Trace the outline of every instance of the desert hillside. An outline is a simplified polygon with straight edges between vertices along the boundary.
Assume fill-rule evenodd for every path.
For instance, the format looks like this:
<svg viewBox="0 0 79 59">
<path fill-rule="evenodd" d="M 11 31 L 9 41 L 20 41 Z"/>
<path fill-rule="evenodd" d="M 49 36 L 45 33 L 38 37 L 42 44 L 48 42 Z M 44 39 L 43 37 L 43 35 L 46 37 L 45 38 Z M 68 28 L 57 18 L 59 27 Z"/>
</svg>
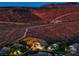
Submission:
<svg viewBox="0 0 79 59">
<path fill-rule="evenodd" d="M 25 32 L 26 34 L 26 29 L 28 30 L 26 35 L 25 36 L 30 36 L 47 37 L 45 36 L 49 37 L 58 38 L 56 37 L 61 38 L 71 38 L 77 35 L 78 37 L 79 31 L 79 6 L 78 6 L 79 4 L 56 4 L 58 5 L 50 4 L 52 5 L 47 5 L 40 7 L 37 8 L 25 7 L 20 8 L 22 7 L 0 7 L 0 43 L 1 41 L 0 45 L 1 44 L 5 42 L 14 42 L 20 38 L 24 36 L 24 34 Z"/>
</svg>

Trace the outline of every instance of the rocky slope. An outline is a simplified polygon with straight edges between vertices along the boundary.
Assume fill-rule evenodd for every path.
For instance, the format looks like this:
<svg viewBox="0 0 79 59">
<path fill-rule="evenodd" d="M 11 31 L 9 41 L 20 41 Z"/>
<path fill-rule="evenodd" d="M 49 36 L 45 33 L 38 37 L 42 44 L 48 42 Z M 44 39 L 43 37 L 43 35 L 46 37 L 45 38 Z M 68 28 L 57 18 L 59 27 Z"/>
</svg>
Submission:
<svg viewBox="0 0 79 59">
<path fill-rule="evenodd" d="M 78 6 L 79 4 L 66 4 L 54 5 L 50 4 L 52 5 L 47 5 L 42 7 L 36 8 L 27 8 L 29 7 L 19 8 L 18 7 L 10 8 L 6 7 L 0 8 L 0 42 L 2 43 L 6 41 L 7 42 L 11 41 L 10 42 L 14 41 L 14 42 L 20 38 L 23 37 L 23 36 L 26 31 L 25 32 L 26 28 L 28 30 L 27 32 L 27 36 L 34 36 L 43 37 L 41 38 L 48 36 L 46 37 L 61 38 L 71 38 L 77 35 L 78 37 L 79 31 L 79 26 L 78 28 L 79 24 L 79 6 Z M 25 35 L 26 37 L 26 34 Z"/>
</svg>

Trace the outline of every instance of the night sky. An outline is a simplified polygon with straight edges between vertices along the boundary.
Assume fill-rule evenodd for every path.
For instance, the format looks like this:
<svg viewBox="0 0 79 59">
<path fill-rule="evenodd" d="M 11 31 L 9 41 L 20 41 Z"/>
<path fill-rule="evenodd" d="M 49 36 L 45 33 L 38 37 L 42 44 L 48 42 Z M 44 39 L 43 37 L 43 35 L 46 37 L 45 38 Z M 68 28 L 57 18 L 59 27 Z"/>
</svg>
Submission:
<svg viewBox="0 0 79 59">
<path fill-rule="evenodd" d="M 63 4 L 65 2 L 0 2 L 0 7 L 9 7 L 7 6 L 12 7 L 12 6 L 15 7 L 39 7 L 46 4 Z"/>
</svg>

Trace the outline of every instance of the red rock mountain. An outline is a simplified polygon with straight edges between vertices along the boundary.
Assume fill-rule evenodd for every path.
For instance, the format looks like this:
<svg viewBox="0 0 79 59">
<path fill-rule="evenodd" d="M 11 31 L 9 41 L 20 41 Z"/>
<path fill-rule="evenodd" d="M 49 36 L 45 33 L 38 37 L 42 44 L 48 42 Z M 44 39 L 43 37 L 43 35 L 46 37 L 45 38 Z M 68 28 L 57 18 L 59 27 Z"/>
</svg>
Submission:
<svg viewBox="0 0 79 59">
<path fill-rule="evenodd" d="M 0 10 L 0 42 L 1 42 L 0 44 L 7 42 L 14 42 L 20 38 L 22 38 L 22 37 L 27 35 L 28 36 L 39 36 L 37 37 L 41 36 L 43 37 L 45 36 L 57 38 L 57 37 L 60 38 L 70 38 L 74 36 L 79 34 L 79 4 L 54 4 L 56 5 L 52 4 L 50 5 L 45 5 L 42 7 L 35 8 L 25 7 L 22 8 L 16 7 L 17 8 L 13 7 L 14 8 L 10 7 L 1 7 Z M 27 30 L 28 30 L 26 35 L 25 33 L 27 28 Z"/>
</svg>

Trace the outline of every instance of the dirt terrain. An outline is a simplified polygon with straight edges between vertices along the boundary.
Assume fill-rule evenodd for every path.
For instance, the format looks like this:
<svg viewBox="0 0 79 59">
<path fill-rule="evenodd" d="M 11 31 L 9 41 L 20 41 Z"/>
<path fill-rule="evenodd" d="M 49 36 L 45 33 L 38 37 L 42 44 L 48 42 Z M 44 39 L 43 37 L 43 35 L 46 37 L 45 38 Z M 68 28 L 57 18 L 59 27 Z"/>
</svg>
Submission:
<svg viewBox="0 0 79 59">
<path fill-rule="evenodd" d="M 79 6 L 78 6 L 79 4 L 62 4 L 56 5 L 52 4 L 50 5 L 46 5 L 42 7 L 35 8 L 27 7 L 2 7 L 0 9 L 0 43 L 1 41 L 0 45 L 5 42 L 14 42 L 20 38 L 27 36 L 40 36 L 44 37 L 44 36 L 60 38 L 59 37 L 63 38 L 62 37 L 70 38 L 76 35 L 78 36 L 79 32 Z"/>
</svg>

